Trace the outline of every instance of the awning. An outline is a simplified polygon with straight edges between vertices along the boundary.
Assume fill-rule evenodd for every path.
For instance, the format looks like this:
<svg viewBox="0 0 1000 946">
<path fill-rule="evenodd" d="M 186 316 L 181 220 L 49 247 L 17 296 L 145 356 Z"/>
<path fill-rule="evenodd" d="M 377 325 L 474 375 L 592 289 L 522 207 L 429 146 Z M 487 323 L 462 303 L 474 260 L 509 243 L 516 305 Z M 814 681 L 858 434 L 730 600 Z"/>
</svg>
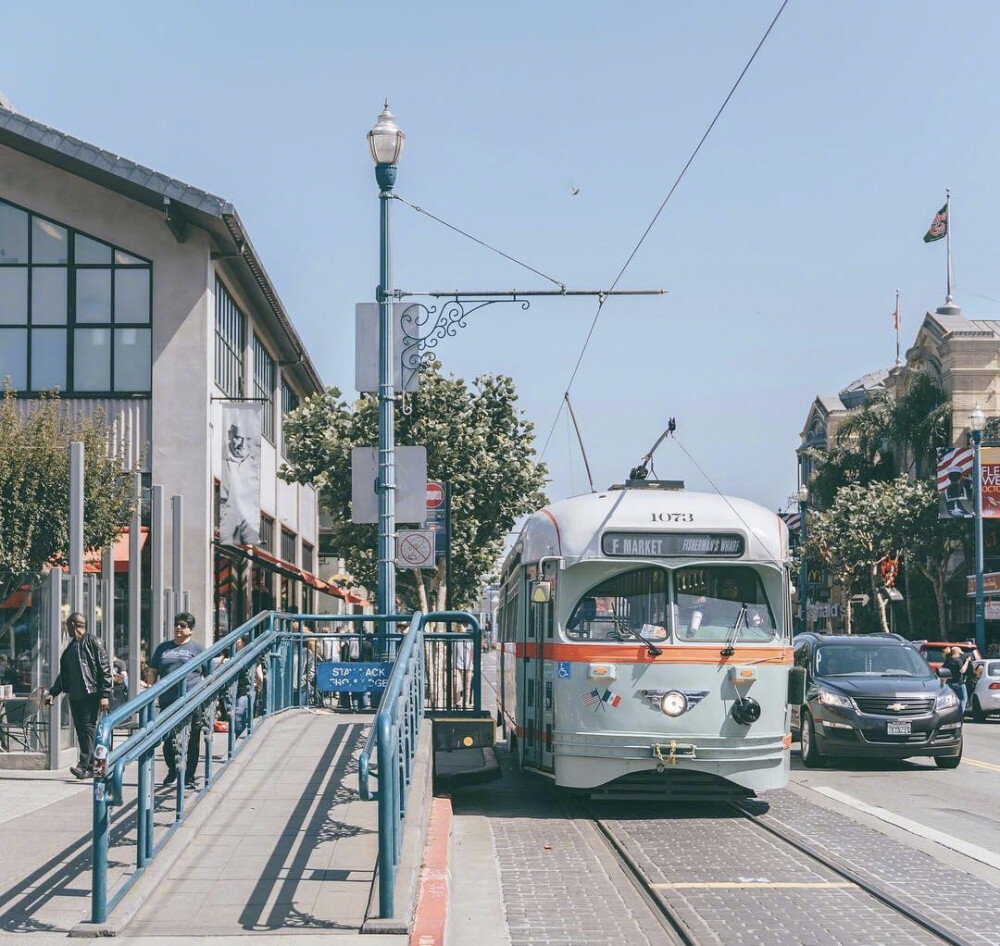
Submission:
<svg viewBox="0 0 1000 946">
<path fill-rule="evenodd" d="M 129 557 L 130 531 L 127 527 L 117 534 L 113 550 L 114 568 L 114 573 L 127 573 L 129 566 Z M 100 574 L 102 553 L 100 549 L 85 554 L 83 570 L 85 574 Z M 148 540 L 148 527 L 141 527 L 140 548 L 143 548 Z"/>
</svg>

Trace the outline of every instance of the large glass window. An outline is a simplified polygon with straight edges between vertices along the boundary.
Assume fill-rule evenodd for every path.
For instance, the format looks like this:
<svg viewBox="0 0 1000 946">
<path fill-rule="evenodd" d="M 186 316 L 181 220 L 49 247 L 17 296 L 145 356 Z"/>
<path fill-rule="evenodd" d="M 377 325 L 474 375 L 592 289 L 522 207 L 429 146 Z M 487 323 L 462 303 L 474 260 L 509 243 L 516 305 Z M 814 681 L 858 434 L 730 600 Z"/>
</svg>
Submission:
<svg viewBox="0 0 1000 946">
<path fill-rule="evenodd" d="M 664 640 L 668 633 L 668 574 L 661 568 L 647 567 L 623 573 L 606 580 L 588 590 L 575 606 L 565 626 L 566 635 L 571 641 L 627 641 L 639 635 L 649 640 Z"/>
<path fill-rule="evenodd" d="M 751 567 L 735 566 L 713 566 L 678 569 L 674 574 L 675 598 L 678 609 L 678 637 L 682 640 L 706 641 L 745 640 L 769 640 L 775 633 L 775 621 L 759 575 Z"/>
<path fill-rule="evenodd" d="M 245 344 L 246 321 L 245 317 L 222 282 L 216 279 L 216 320 L 215 383 L 228 397 L 239 398 L 244 396 L 244 383 L 243 360 Z"/>
<path fill-rule="evenodd" d="M 254 396 L 262 402 L 262 433 L 272 445 L 275 440 L 274 398 L 276 369 L 275 361 L 267 351 L 264 345 L 255 334 L 253 340 L 254 386 Z"/>
<path fill-rule="evenodd" d="M 291 388 L 284 379 L 282 379 L 281 390 L 282 430 L 282 453 L 286 458 L 288 454 L 287 440 L 285 430 L 285 420 L 288 414 L 295 410 L 299 405 L 299 399 Z"/>
<path fill-rule="evenodd" d="M 29 211 L 0 200 L 0 378 L 9 377 L 15 390 L 29 394 L 56 388 L 68 394 L 148 393 L 151 389 L 151 262 Z M 5 326 L 24 326 L 24 330 L 8 331 Z"/>
</svg>

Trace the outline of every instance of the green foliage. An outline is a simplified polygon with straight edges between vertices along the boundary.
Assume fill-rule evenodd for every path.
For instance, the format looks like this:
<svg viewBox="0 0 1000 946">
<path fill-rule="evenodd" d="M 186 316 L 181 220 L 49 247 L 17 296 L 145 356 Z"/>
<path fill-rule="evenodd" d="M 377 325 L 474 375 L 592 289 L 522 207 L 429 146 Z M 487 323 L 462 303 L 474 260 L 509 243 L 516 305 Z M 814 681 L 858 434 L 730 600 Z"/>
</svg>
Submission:
<svg viewBox="0 0 1000 946">
<path fill-rule="evenodd" d="M 19 402 L 8 388 L 0 402 L 0 600 L 41 573 L 46 564 L 65 564 L 69 540 L 69 443 L 84 443 L 84 547 L 86 552 L 111 545 L 119 528 L 127 523 L 135 502 L 122 458 L 109 453 L 107 428 L 100 414 L 88 418 L 67 416 L 56 396 L 44 396 L 35 403 Z"/>
<path fill-rule="evenodd" d="M 533 427 L 515 407 L 517 399 L 512 378 L 490 375 L 477 377 L 470 388 L 462 378 L 441 376 L 439 362 L 430 363 L 420 379 L 419 393 L 407 397 L 412 413 L 396 412 L 396 444 L 426 446 L 429 479 L 451 482 L 452 605 L 457 608 L 474 606 L 484 578 L 493 569 L 505 538 L 517 518 L 545 503 L 542 489 L 547 469 L 534 460 Z M 338 388 L 306 399 L 285 421 L 288 462 L 278 472 L 286 481 L 312 484 L 320 490 L 323 504 L 334 517 L 332 544 L 346 559 L 348 569 L 359 583 L 375 588 L 377 527 L 350 523 L 351 447 L 377 445 L 378 399 L 368 394 L 350 406 L 342 398 Z M 438 608 L 444 601 L 444 567 L 435 572 L 400 571 L 396 589 L 403 611 L 422 604 L 419 583 L 423 583 L 424 602 Z"/>
</svg>

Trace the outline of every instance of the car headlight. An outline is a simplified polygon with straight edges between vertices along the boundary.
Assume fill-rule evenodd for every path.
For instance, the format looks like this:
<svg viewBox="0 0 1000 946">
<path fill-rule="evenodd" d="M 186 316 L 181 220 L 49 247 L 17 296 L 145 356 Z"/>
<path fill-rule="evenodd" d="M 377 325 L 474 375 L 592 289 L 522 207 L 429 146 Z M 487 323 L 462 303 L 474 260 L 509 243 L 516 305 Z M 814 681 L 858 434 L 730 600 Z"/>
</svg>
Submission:
<svg viewBox="0 0 1000 946">
<path fill-rule="evenodd" d="M 663 697 L 660 704 L 662 712 L 671 717 L 678 717 L 684 713 L 688 705 L 688 701 L 684 693 L 674 690 L 666 693 Z"/>
<path fill-rule="evenodd" d="M 940 711 L 954 707 L 959 705 L 959 700 L 954 691 L 948 688 L 937 697 L 936 702 L 936 709 Z"/>
<path fill-rule="evenodd" d="M 818 698 L 820 702 L 826 705 L 836 706 L 848 708 L 853 708 L 853 703 L 850 698 L 828 690 L 820 689 Z"/>
</svg>

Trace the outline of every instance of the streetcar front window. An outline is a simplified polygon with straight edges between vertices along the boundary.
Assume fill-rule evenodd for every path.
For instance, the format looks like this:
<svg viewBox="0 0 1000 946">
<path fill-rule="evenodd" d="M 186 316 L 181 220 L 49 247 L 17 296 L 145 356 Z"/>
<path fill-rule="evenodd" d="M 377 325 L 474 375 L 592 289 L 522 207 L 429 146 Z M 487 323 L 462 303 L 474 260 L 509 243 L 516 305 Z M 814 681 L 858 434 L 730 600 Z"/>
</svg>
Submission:
<svg viewBox="0 0 1000 946">
<path fill-rule="evenodd" d="M 678 636 L 681 640 L 704 641 L 724 641 L 730 639 L 738 625 L 739 631 L 735 639 L 743 641 L 770 640 L 775 634 L 776 623 L 760 577 L 753 569 L 743 566 L 700 566 L 680 569 L 674 573 L 675 597 L 678 608 Z"/>
<path fill-rule="evenodd" d="M 637 634 L 650 641 L 663 641 L 668 635 L 668 575 L 663 569 L 647 567 L 617 575 L 591 588 L 578 601 L 565 625 L 565 632 L 570 641 L 619 642 L 634 639 Z"/>
</svg>

